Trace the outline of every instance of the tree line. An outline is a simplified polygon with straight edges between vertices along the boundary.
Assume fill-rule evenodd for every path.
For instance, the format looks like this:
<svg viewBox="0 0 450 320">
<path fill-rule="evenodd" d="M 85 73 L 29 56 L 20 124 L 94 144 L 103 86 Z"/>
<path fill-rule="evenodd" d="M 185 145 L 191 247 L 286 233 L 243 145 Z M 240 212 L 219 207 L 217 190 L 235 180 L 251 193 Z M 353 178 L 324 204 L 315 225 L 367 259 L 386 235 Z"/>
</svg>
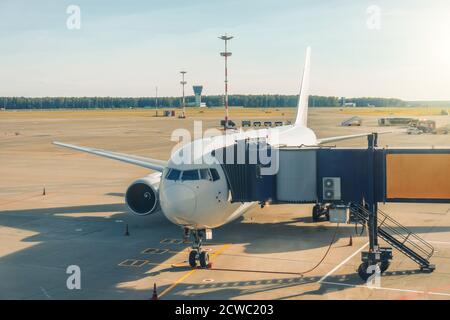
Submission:
<svg viewBox="0 0 450 320">
<path fill-rule="evenodd" d="M 40 98 L 28 97 L 0 97 L 0 108 L 9 109 L 71 109 L 126 108 L 177 108 L 182 106 L 182 99 L 179 97 L 161 97 L 156 99 L 155 97 L 56 97 L 44 97 Z M 229 105 L 234 106 L 262 108 L 267 107 L 294 107 L 297 105 L 298 95 L 229 95 Z M 388 106 L 392 107 L 407 106 L 406 102 L 399 99 L 383 98 L 354 98 L 344 99 L 339 97 L 329 96 L 309 96 L 309 107 L 337 107 L 341 106 L 346 102 L 354 103 L 358 106 L 370 106 L 381 107 Z M 224 100 L 223 95 L 211 95 L 202 97 L 202 102 L 206 103 L 208 107 L 219 107 L 224 105 Z M 186 104 L 191 107 L 194 103 L 194 96 L 186 96 Z"/>
</svg>

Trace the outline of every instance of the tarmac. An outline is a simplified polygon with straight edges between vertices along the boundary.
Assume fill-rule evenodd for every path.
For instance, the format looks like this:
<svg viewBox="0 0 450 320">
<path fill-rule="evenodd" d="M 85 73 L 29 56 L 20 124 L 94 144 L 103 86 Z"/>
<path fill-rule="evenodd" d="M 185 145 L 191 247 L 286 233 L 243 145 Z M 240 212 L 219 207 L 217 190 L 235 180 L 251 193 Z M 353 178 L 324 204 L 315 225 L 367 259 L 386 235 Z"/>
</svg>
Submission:
<svg viewBox="0 0 450 320">
<path fill-rule="evenodd" d="M 0 299 L 151 299 L 155 283 L 159 299 L 450 299 L 450 204 L 386 204 L 379 207 L 435 247 L 435 253 L 431 260 L 436 266 L 434 273 L 420 273 L 417 265 L 395 249 L 392 264 L 379 283 L 368 287 L 355 272 L 360 263 L 360 252 L 367 248 L 368 239 L 366 233 L 359 235 L 354 225 L 337 225 L 326 221 L 312 222 L 310 205 L 271 205 L 262 209 L 255 206 L 240 219 L 213 231 L 213 239 L 204 245 L 210 252 L 212 264 L 211 269 L 191 269 L 187 262 L 189 245 L 182 242 L 182 229 L 170 222 L 159 212 L 143 217 L 135 216 L 128 212 L 124 204 L 124 192 L 131 182 L 150 173 L 147 169 L 57 147 L 51 144 L 53 140 L 160 159 L 168 159 L 175 142 L 170 140 L 172 131 L 177 128 L 193 129 L 193 120 L 203 120 L 204 128 L 217 127 L 219 122 L 218 116 L 196 115 L 185 120 L 174 118 L 152 117 L 153 113 L 114 112 L 106 117 L 91 110 L 90 116 L 76 117 L 55 111 L 46 113 L 30 114 L 6 112 L 0 113 Z M 310 109 L 310 126 L 319 137 L 323 137 L 393 129 L 377 127 L 375 116 L 364 115 L 362 127 L 339 127 L 340 122 L 350 116 L 336 109 Z M 379 146 L 450 146 L 450 135 L 427 135 L 411 136 L 394 128 L 396 132 L 380 136 Z M 69 289 L 67 268 L 74 265 L 80 267 L 80 289 Z M 281 111 L 261 115 L 260 119 L 283 120 L 290 119 L 291 113 Z M 338 146 L 367 146 L 366 138 L 340 142 Z M 246 115 L 233 114 L 233 108 L 229 114 L 239 123 Z"/>
</svg>

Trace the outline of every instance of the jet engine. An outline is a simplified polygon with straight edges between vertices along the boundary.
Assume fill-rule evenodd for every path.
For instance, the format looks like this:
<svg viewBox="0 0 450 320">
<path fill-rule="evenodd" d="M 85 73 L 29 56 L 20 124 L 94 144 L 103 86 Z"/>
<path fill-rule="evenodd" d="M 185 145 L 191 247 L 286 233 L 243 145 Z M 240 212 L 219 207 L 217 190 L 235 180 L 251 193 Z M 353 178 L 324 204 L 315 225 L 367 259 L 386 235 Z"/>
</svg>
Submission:
<svg viewBox="0 0 450 320">
<path fill-rule="evenodd" d="M 159 199 L 159 188 L 161 173 L 156 173 L 137 180 L 132 183 L 128 188 L 125 195 L 125 201 L 128 207 L 132 213 L 141 216 L 143 216 L 151 214 L 155 212 L 160 208 Z"/>
</svg>

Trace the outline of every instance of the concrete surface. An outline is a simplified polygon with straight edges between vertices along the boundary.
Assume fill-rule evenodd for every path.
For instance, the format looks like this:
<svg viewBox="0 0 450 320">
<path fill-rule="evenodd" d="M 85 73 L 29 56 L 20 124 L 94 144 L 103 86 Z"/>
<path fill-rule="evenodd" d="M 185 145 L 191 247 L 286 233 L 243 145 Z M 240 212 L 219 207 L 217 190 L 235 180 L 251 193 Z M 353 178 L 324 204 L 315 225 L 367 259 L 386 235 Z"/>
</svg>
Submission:
<svg viewBox="0 0 450 320">
<path fill-rule="evenodd" d="M 311 222 L 311 205 L 286 205 L 252 209 L 241 219 L 214 231 L 214 239 L 205 245 L 211 250 L 213 265 L 211 270 L 190 269 L 186 262 L 188 246 L 179 242 L 181 230 L 158 213 L 145 217 L 138 217 L 126 212 L 122 195 L 132 181 L 149 173 L 146 169 L 52 146 L 53 140 L 162 159 L 167 159 L 175 143 L 169 140 L 172 130 L 181 127 L 192 130 L 192 120 L 204 120 L 204 128 L 218 125 L 218 116 L 197 115 L 186 120 L 153 117 L 149 114 L 118 113 L 105 117 L 94 112 L 84 117 L 72 117 L 62 113 L 31 115 L 0 113 L 0 299 L 150 299 L 155 282 L 161 299 L 450 299 L 450 204 L 390 204 L 381 208 L 434 245 L 436 252 L 432 260 L 438 268 L 431 274 L 417 273 L 417 265 L 395 250 L 393 263 L 381 280 L 380 288 L 370 289 L 359 279 L 356 270 L 360 262 L 360 252 L 367 242 L 367 236 L 355 236 L 354 225 L 342 225 L 336 230 L 336 226 L 327 222 Z M 333 109 L 311 109 L 310 126 L 322 137 L 385 129 L 376 127 L 376 116 L 363 116 L 363 127 L 339 127 L 340 122 L 350 116 Z M 438 135 L 411 136 L 398 132 L 380 137 L 380 145 L 411 146 L 450 145 L 450 136 Z M 81 269 L 81 290 L 68 290 L 66 268 L 77 264 Z M 286 119 L 294 113 L 279 111 L 260 116 L 271 120 Z M 315 266 L 323 257 L 335 232 L 336 238 L 326 259 L 313 271 L 302 274 Z M 366 146 L 366 139 L 355 139 L 338 145 Z M 161 249 L 156 253 L 144 253 L 148 248 Z M 246 119 L 246 115 L 235 115 L 233 119 Z M 349 234 L 353 234 L 353 245 L 349 246 Z M 130 235 L 124 235 L 127 223 Z"/>
</svg>

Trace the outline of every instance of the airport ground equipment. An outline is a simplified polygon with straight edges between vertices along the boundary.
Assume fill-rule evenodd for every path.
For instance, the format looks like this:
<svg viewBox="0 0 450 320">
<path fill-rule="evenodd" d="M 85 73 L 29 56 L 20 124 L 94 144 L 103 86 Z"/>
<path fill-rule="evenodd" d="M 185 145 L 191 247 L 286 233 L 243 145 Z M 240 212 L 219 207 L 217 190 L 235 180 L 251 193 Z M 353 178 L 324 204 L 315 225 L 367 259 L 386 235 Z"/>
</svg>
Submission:
<svg viewBox="0 0 450 320">
<path fill-rule="evenodd" d="M 335 205 L 328 208 L 328 216 L 329 216 L 328 220 L 332 223 L 348 223 L 349 219 L 349 207 L 346 205 L 342 204 L 340 205 Z"/>
<path fill-rule="evenodd" d="M 437 132 L 436 127 L 436 122 L 432 120 L 419 120 L 415 121 L 412 121 L 409 126 L 406 133 L 411 134 L 432 133 L 434 134 Z"/>
<path fill-rule="evenodd" d="M 417 119 L 411 118 L 379 118 L 378 121 L 379 126 L 396 126 L 401 125 L 406 126 L 410 124 L 411 122 L 416 121 L 417 121 Z"/>
<path fill-rule="evenodd" d="M 437 128 L 435 133 L 438 134 L 449 134 L 450 130 L 450 125 L 446 125 L 448 126 L 445 126 Z"/>
<path fill-rule="evenodd" d="M 406 131 L 408 135 L 419 135 L 423 133 L 423 131 L 422 131 L 416 127 L 414 126 L 409 126 Z"/>
<path fill-rule="evenodd" d="M 369 238 L 369 250 L 361 253 L 362 263 L 358 271 L 362 279 L 366 279 L 377 270 L 372 266 L 378 266 L 383 273 L 389 266 L 393 247 L 404 254 L 419 265 L 421 272 L 432 272 L 436 267 L 429 261 L 435 250 L 431 245 L 378 208 L 378 203 L 401 202 L 450 203 L 450 148 L 417 148 L 413 149 L 403 148 L 389 149 L 377 147 L 377 134 L 368 135 L 368 148 L 345 148 L 306 146 L 293 147 L 271 146 L 263 139 L 248 139 L 240 141 L 221 150 L 216 156 L 223 168 L 230 188 L 232 202 L 257 202 L 261 204 L 313 203 L 313 220 L 317 221 L 322 216 L 326 216 L 327 220 L 339 222 L 347 221 L 360 223 L 366 228 Z M 380 237 L 392 247 L 381 247 L 378 242 Z M 244 150 L 244 161 L 237 162 L 239 151 Z M 230 153 L 234 156 L 226 157 Z"/>
<path fill-rule="evenodd" d="M 266 127 L 279 126 L 283 126 L 283 122 L 281 121 L 273 121 L 275 122 L 269 121 L 264 121 L 263 125 Z M 252 122 L 249 120 L 242 120 L 241 125 L 243 127 L 250 127 L 252 126 Z M 254 121 L 253 125 L 258 127 L 261 126 L 261 122 L 259 121 Z"/>
<path fill-rule="evenodd" d="M 341 126 L 361 126 L 362 122 L 362 119 L 359 117 L 357 115 L 346 120 L 341 123 Z"/>
<path fill-rule="evenodd" d="M 220 120 L 220 126 L 224 127 L 226 129 L 233 128 L 237 127 L 236 126 L 235 122 L 229 119 L 227 121 L 225 120 Z"/>
</svg>

